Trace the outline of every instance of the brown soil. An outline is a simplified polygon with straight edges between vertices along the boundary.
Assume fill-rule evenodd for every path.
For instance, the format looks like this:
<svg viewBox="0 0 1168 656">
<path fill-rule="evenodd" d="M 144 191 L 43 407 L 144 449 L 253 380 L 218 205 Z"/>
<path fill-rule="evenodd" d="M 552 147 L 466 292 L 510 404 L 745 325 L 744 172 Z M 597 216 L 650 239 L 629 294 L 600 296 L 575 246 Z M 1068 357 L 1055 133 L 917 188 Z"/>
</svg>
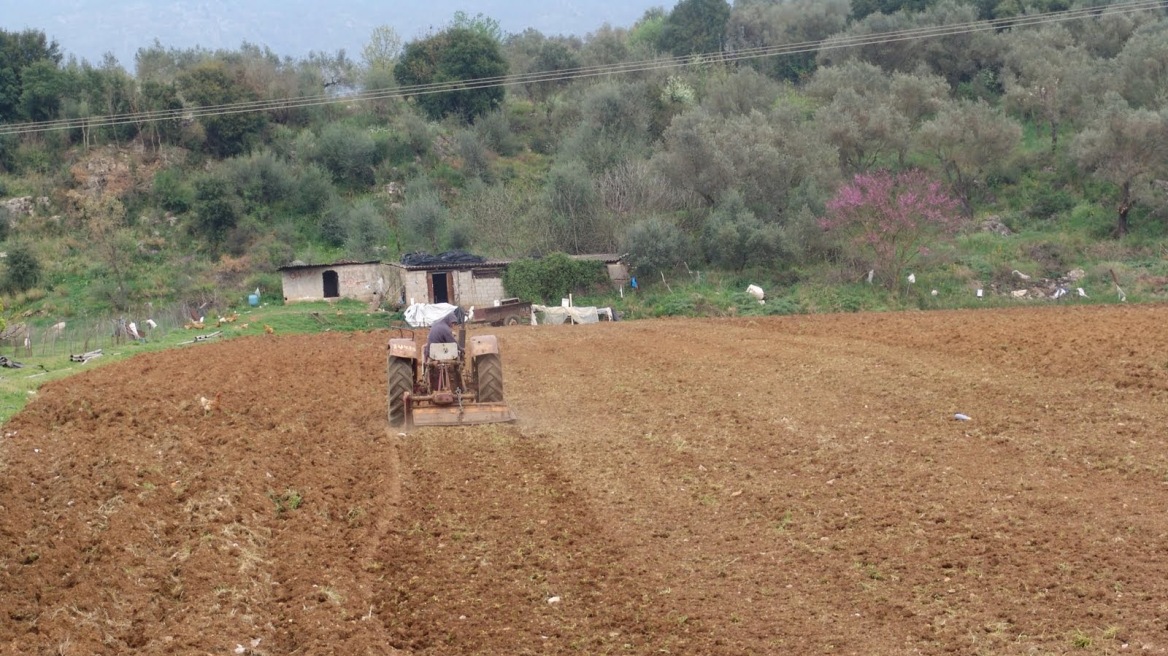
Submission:
<svg viewBox="0 0 1168 656">
<path fill-rule="evenodd" d="M 666 320 L 578 326 L 499 328 L 509 400 L 521 419 L 516 425 L 420 429 L 406 438 L 385 428 L 384 333 L 256 337 L 144 355 L 47 385 L 0 437 L 0 651 L 16 654 L 939 654 L 1166 653 L 1168 649 L 1168 449 L 1168 306 L 1136 306 L 710 320 Z M 205 411 L 198 398 L 218 396 L 218 406 Z"/>
</svg>

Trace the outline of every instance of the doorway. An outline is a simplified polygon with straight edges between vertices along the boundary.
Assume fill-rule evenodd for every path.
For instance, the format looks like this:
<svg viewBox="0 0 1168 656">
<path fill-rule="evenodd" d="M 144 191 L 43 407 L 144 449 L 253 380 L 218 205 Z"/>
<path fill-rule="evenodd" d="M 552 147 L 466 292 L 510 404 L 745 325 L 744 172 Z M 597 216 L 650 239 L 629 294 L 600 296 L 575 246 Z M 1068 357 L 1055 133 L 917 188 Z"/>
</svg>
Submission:
<svg viewBox="0 0 1168 656">
<path fill-rule="evenodd" d="M 324 298 L 335 298 L 339 297 L 339 278 L 337 272 L 332 270 L 323 271 L 323 294 Z"/>
<path fill-rule="evenodd" d="M 450 283 L 450 276 L 449 272 L 434 272 L 430 274 L 429 282 L 430 284 L 430 296 L 433 303 L 450 303 L 451 294 Z"/>
</svg>

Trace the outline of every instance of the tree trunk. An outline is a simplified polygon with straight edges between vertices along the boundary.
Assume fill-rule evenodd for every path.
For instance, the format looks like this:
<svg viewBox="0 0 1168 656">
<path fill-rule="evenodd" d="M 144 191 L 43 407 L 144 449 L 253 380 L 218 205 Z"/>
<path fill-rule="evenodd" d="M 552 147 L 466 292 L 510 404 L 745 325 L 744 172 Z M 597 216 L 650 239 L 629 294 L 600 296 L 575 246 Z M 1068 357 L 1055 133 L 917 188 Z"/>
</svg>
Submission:
<svg viewBox="0 0 1168 656">
<path fill-rule="evenodd" d="M 1115 233 L 1116 237 L 1124 237 L 1128 232 L 1129 228 L 1128 217 L 1131 207 L 1131 186 L 1130 181 L 1126 181 L 1122 186 L 1122 192 L 1121 201 L 1118 208 L 1118 215 Z"/>
</svg>

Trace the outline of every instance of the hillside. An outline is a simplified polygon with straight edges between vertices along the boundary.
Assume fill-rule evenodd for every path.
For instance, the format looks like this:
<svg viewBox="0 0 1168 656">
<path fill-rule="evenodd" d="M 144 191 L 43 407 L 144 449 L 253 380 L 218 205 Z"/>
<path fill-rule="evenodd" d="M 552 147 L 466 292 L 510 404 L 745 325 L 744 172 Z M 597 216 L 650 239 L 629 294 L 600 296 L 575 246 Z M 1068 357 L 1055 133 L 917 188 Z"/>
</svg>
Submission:
<svg viewBox="0 0 1168 656">
<path fill-rule="evenodd" d="M 361 60 L 320 53 L 297 60 L 255 45 L 219 50 L 154 45 L 141 51 L 134 69 L 64 59 L 61 46 L 36 29 L 0 33 L 0 202 L 5 259 L 0 284 L 7 313 L 47 325 L 75 316 L 140 314 L 143 308 L 175 304 L 229 308 L 253 289 L 278 290 L 277 268 L 296 261 L 393 260 L 408 252 L 461 250 L 512 260 L 555 253 L 623 253 L 645 288 L 635 300 L 614 289 L 559 289 L 545 301 L 576 291 L 632 316 L 966 307 L 982 300 L 1046 302 L 1070 293 L 1092 300 L 1158 301 L 1166 294 L 1168 118 L 1164 97 L 1165 8 L 1156 2 L 1111 3 L 1097 9 L 939 0 L 879 3 L 727 3 L 722 0 L 684 0 L 670 8 L 580 37 L 507 31 L 491 15 L 458 13 L 431 34 L 405 38 L 386 25 L 369 35 Z M 751 283 L 768 290 L 769 308 L 753 308 L 743 291 Z"/>
</svg>

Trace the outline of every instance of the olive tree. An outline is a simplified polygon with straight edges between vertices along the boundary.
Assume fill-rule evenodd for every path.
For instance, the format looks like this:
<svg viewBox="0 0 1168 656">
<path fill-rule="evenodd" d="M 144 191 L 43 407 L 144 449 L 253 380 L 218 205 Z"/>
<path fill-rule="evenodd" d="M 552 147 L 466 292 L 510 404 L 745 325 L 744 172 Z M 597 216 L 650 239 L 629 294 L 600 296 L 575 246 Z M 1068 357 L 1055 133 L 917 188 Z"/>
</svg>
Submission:
<svg viewBox="0 0 1168 656">
<path fill-rule="evenodd" d="M 683 193 L 691 193 L 703 199 L 707 207 L 713 207 L 732 189 L 742 194 L 747 208 L 764 221 L 781 223 L 803 206 L 820 207 L 826 190 L 833 187 L 839 174 L 836 153 L 814 130 L 808 129 L 807 117 L 799 107 L 781 105 L 767 114 L 755 110 L 747 115 L 726 118 L 712 115 L 700 106 L 677 116 L 664 134 L 661 147 L 651 160 L 664 179 Z"/>
<path fill-rule="evenodd" d="M 441 250 L 442 239 L 449 222 L 449 211 L 442 201 L 437 191 L 431 188 L 423 181 L 413 181 L 406 189 L 406 200 L 398 213 L 398 222 L 405 244 L 412 248 L 421 248 L 436 252 Z"/>
<path fill-rule="evenodd" d="M 700 104 L 711 114 L 725 117 L 745 115 L 755 111 L 765 112 L 772 107 L 783 91 L 782 85 L 749 67 L 734 69 L 718 69 L 709 77 Z"/>
<path fill-rule="evenodd" d="M 575 254 L 609 250 L 613 245 L 614 238 L 604 220 L 605 216 L 599 193 L 591 175 L 582 161 L 574 159 L 565 161 L 557 161 L 549 172 L 544 190 L 545 201 L 550 211 L 558 247 L 568 252 Z"/>
<path fill-rule="evenodd" d="M 783 252 L 781 227 L 777 224 L 764 222 L 748 209 L 742 196 L 738 191 L 731 191 L 726 194 L 707 220 L 702 238 L 707 260 L 715 266 L 740 272 L 749 266 L 760 266 L 773 265 Z"/>
<path fill-rule="evenodd" d="M 806 88 L 808 94 L 824 103 L 816 112 L 816 124 L 829 142 L 837 148 L 842 169 L 853 174 L 868 169 L 884 156 L 894 152 L 902 166 L 914 131 L 926 117 L 936 112 L 948 95 L 948 87 L 940 76 L 905 73 L 887 73 L 875 65 L 849 59 L 840 65 L 820 68 Z"/>
<path fill-rule="evenodd" d="M 1002 45 L 992 31 L 956 29 L 950 34 L 928 38 L 896 39 L 877 38 L 884 33 L 962 26 L 977 22 L 976 7 L 951 0 L 943 0 L 918 13 L 870 14 L 847 29 L 828 38 L 820 48 L 818 62 L 820 66 L 835 64 L 851 59 L 858 59 L 876 64 L 886 71 L 916 72 L 922 69 L 941 76 L 954 88 L 1000 66 Z"/>
<path fill-rule="evenodd" d="M 1163 106 L 1168 99 L 1168 37 L 1168 18 L 1143 26 L 1135 32 L 1115 60 L 1117 76 L 1124 97 L 1132 107 L 1154 109 Z"/>
<path fill-rule="evenodd" d="M 843 30 L 847 25 L 850 8 L 848 0 L 792 0 L 784 2 L 735 2 L 726 27 L 727 40 L 726 49 L 731 52 L 768 48 L 777 48 L 821 41 Z M 791 52 L 776 56 L 749 59 L 751 67 L 776 80 L 802 82 L 816 70 L 816 52 L 812 49 L 798 48 L 799 52 Z"/>
<path fill-rule="evenodd" d="M 942 108 L 936 117 L 925 123 L 918 132 L 918 138 L 922 149 L 936 158 L 948 182 L 961 201 L 967 215 L 972 215 L 975 203 L 987 177 L 1001 169 L 1020 142 L 1022 134 L 1021 125 L 998 110 L 981 101 L 960 100 L 949 103 Z"/>
<path fill-rule="evenodd" d="M 1076 44 L 1071 34 L 1065 27 L 1057 25 L 1041 29 L 1012 33 L 1008 38 L 1009 49 L 1006 54 L 1003 79 L 1008 103 L 1040 124 L 1045 124 L 1049 131 L 1051 154 L 1057 151 L 1060 127 L 1065 119 L 1072 118 L 1082 105 L 1084 89 L 1089 86 L 1086 79 L 1094 71 L 1091 59 L 1083 49 Z"/>
<path fill-rule="evenodd" d="M 1117 218 L 1114 234 L 1122 237 L 1129 231 L 1129 211 L 1152 186 L 1148 183 L 1168 175 L 1168 110 L 1132 109 L 1117 94 L 1111 93 L 1106 100 L 1107 106 L 1075 139 L 1072 145 L 1072 152 L 1080 168 L 1116 186 L 1118 190 Z"/>
<path fill-rule="evenodd" d="M 366 198 L 356 201 L 346 214 L 344 222 L 345 240 L 345 249 L 348 256 L 357 259 L 369 259 L 384 255 L 390 236 L 389 225 L 382 210 L 375 201 Z"/>
<path fill-rule="evenodd" d="M 631 159 L 647 154 L 650 137 L 649 129 L 650 115 L 646 84 L 642 82 L 625 83 L 604 82 L 585 88 L 578 102 L 579 121 L 569 131 L 560 148 L 559 157 L 577 159 L 584 163 L 590 173 L 598 174 Z"/>
<path fill-rule="evenodd" d="M 641 276 L 672 270 L 684 262 L 690 248 L 688 236 L 675 224 L 661 217 L 652 217 L 634 222 L 626 231 L 622 247 L 627 256 L 627 261 L 631 269 Z"/>
</svg>

